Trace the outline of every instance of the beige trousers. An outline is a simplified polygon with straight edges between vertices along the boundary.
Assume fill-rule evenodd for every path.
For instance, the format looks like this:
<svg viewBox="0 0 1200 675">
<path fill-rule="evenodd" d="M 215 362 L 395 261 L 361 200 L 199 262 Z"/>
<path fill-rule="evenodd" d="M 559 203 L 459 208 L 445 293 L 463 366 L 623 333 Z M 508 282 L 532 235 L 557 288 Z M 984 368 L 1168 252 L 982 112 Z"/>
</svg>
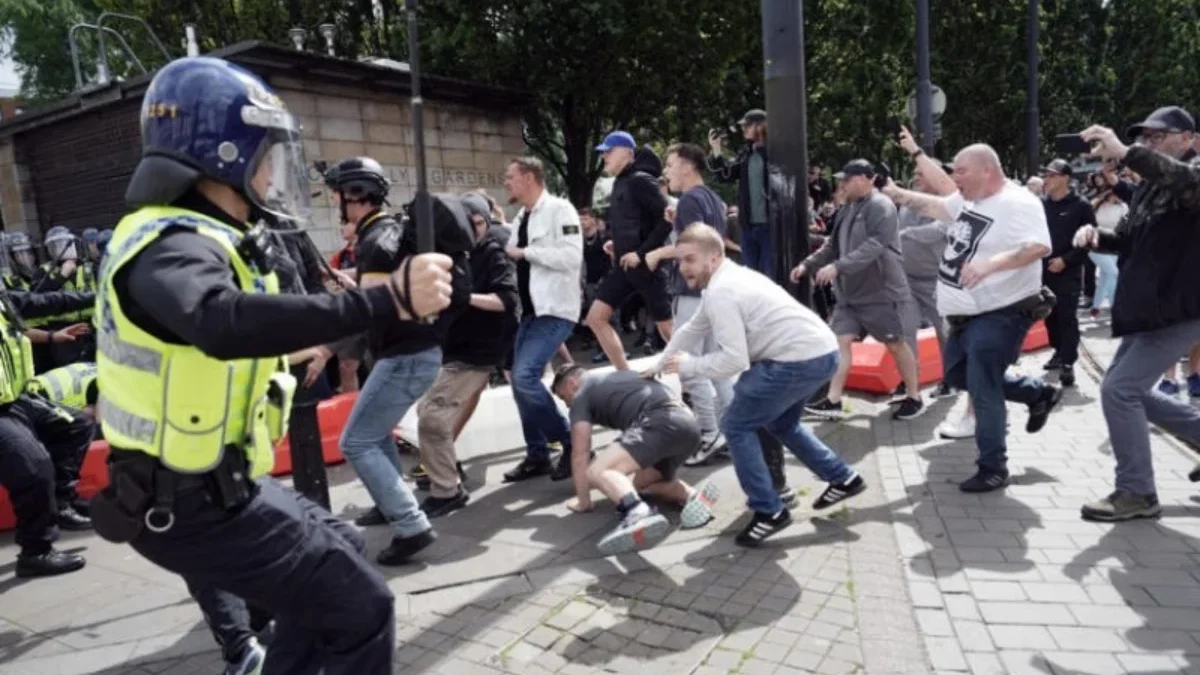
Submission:
<svg viewBox="0 0 1200 675">
<path fill-rule="evenodd" d="M 421 460 L 430 478 L 432 496 L 439 498 L 450 498 L 458 493 L 460 482 L 456 466 L 456 450 L 454 444 L 456 424 L 465 404 L 487 386 L 491 370 L 452 363 L 443 365 L 437 378 L 418 406 L 418 442 Z"/>
</svg>

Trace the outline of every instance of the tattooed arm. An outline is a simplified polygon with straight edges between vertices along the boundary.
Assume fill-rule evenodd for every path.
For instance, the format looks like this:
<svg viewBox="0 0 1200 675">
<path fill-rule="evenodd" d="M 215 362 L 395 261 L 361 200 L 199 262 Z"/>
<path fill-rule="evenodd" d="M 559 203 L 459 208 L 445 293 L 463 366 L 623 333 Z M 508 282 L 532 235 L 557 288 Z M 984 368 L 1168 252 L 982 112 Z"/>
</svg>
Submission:
<svg viewBox="0 0 1200 675">
<path fill-rule="evenodd" d="M 1150 183 L 1158 185 L 1170 193 L 1182 207 L 1192 211 L 1200 211 L 1200 166 L 1194 163 L 1180 161 L 1145 147 L 1135 145 L 1129 148 L 1124 160 L 1126 165 Z"/>
</svg>

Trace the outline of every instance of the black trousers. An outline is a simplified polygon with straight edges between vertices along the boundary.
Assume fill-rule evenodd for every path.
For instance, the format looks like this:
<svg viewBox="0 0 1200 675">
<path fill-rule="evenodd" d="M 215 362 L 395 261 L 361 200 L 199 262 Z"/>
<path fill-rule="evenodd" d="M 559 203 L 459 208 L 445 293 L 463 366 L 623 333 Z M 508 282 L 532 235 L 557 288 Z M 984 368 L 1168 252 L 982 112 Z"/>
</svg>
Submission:
<svg viewBox="0 0 1200 675">
<path fill-rule="evenodd" d="M 237 596 L 212 586 L 203 585 L 185 578 L 190 593 L 197 603 L 216 641 L 221 648 L 224 660 L 228 663 L 236 663 L 241 659 L 251 639 L 269 623 L 271 618 L 267 613 L 248 606 L 246 602 Z"/>
<path fill-rule="evenodd" d="M 1073 366 L 1077 360 L 1080 337 L 1078 318 L 1078 305 L 1080 298 L 1080 284 L 1078 272 L 1067 270 L 1061 275 L 1045 275 L 1044 282 L 1055 294 L 1057 301 L 1052 312 L 1045 320 L 1049 342 L 1060 361 L 1067 366 Z"/>
<path fill-rule="evenodd" d="M 784 448 L 781 442 L 774 436 L 765 430 L 760 428 L 756 432 L 762 448 L 764 459 L 771 476 L 774 488 L 778 491 L 787 486 L 786 476 L 784 470 Z"/>
<path fill-rule="evenodd" d="M 1094 298 L 1096 290 L 1097 274 L 1097 269 L 1090 256 L 1085 258 L 1082 267 L 1083 295 L 1089 298 Z"/>
<path fill-rule="evenodd" d="M 391 675 L 395 628 L 394 597 L 381 574 L 364 558 L 365 542 L 357 531 L 312 502 L 268 478 L 260 481 L 252 499 L 238 510 L 226 511 L 213 504 L 203 489 L 178 492 L 174 506 L 175 523 L 166 533 L 141 532 L 131 546 L 151 562 L 182 576 L 192 588 L 217 588 L 275 616 L 275 633 L 263 672 L 267 675 Z"/>
<path fill-rule="evenodd" d="M 75 489 L 84 457 L 94 434 L 95 422 L 83 413 L 58 406 L 39 397 L 23 395 L 9 405 L 0 407 L 0 483 L 8 491 L 17 520 L 16 541 L 24 554 L 37 555 L 49 550 L 58 537 L 56 517 L 60 507 L 69 505 L 78 497 Z"/>
</svg>

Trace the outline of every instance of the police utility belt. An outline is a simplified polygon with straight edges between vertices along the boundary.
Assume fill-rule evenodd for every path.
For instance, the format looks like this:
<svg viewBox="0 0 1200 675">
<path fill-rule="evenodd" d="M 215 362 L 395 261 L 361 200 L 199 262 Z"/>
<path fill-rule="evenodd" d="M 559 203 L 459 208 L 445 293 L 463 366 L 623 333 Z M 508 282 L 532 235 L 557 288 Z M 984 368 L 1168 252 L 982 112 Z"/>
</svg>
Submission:
<svg viewBox="0 0 1200 675">
<path fill-rule="evenodd" d="M 947 316 L 946 320 L 953 332 L 959 330 L 972 320 L 989 315 L 1002 314 L 1021 314 L 1033 322 L 1044 319 L 1052 312 L 1057 300 L 1055 294 L 1048 288 L 1043 286 L 1037 293 L 1004 307 L 977 315 L 955 315 Z"/>
<path fill-rule="evenodd" d="M 91 509 L 95 530 L 102 538 L 115 543 L 126 543 L 136 538 L 144 529 L 161 534 L 174 527 L 176 500 L 202 500 L 222 510 L 234 511 L 249 503 L 257 488 L 249 476 L 249 465 L 245 453 L 237 446 L 228 446 L 218 467 L 204 474 L 182 474 L 166 468 L 157 459 L 140 452 L 113 449 L 109 459 L 110 483 L 92 502 Z"/>
</svg>

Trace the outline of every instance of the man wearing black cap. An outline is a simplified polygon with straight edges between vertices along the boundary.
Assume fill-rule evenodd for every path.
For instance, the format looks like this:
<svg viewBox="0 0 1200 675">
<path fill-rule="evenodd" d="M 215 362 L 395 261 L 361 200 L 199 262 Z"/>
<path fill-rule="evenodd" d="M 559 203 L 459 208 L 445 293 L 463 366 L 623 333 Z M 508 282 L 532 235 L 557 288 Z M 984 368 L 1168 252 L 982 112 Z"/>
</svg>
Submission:
<svg viewBox="0 0 1200 675">
<path fill-rule="evenodd" d="M 1195 119 L 1184 109 L 1172 106 L 1155 110 L 1145 121 L 1130 128 L 1127 134 L 1138 142 L 1128 148 L 1111 129 L 1095 125 L 1081 133 L 1101 159 L 1120 161 L 1143 178 L 1132 198 L 1129 213 L 1110 234 L 1091 225 L 1080 229 L 1075 238 L 1075 245 L 1119 255 L 1120 272 L 1112 308 L 1112 332 L 1123 339 L 1106 373 L 1101 388 L 1101 401 L 1116 462 L 1116 489 L 1110 496 L 1081 508 L 1086 520 L 1117 521 L 1157 516 L 1163 511 L 1156 494 L 1148 421 L 1193 443 L 1200 443 L 1200 409 L 1155 390 L 1154 385 L 1161 373 L 1200 339 L 1200 264 L 1200 227 L 1200 162 L 1194 149 Z"/>
<path fill-rule="evenodd" d="M 916 311 L 903 267 L 896 206 L 874 187 L 875 167 L 867 160 L 857 159 L 848 163 L 838 175 L 847 201 L 838 215 L 831 234 L 820 249 L 794 268 L 790 279 L 796 283 L 811 270 L 819 284 L 836 284 L 838 302 L 833 311 L 831 326 L 838 339 L 841 358 L 826 399 L 807 408 L 810 413 L 835 419 L 843 415 L 841 398 L 851 364 L 851 345 L 864 331 L 888 347 L 896 361 L 906 389 L 905 398 L 898 401 L 894 419 L 913 419 L 925 410 L 920 396 L 916 357 L 906 341 L 916 322 Z"/>
<path fill-rule="evenodd" d="M 710 153 L 708 167 L 719 181 L 727 183 L 738 182 L 737 208 L 741 234 L 742 259 L 744 265 L 774 279 L 774 249 L 772 245 L 768 206 L 767 113 L 759 108 L 747 111 L 739 122 L 746 145 L 731 163 L 722 156 L 723 145 L 721 133 L 715 129 L 709 132 Z"/>
<path fill-rule="evenodd" d="M 1044 168 L 1045 198 L 1043 202 L 1052 245 L 1050 255 L 1043 260 L 1043 284 L 1052 290 L 1057 300 L 1054 310 L 1045 320 L 1049 341 L 1055 352 L 1044 367 L 1048 371 L 1059 371 L 1061 384 L 1072 387 L 1075 382 L 1073 366 L 1077 358 L 1080 335 L 1077 312 L 1081 289 L 1081 271 L 1087 251 L 1073 246 L 1074 233 L 1082 227 L 1096 224 L 1094 211 L 1089 202 L 1074 191 L 1071 186 L 1073 170 L 1065 159 L 1055 159 Z"/>
</svg>

